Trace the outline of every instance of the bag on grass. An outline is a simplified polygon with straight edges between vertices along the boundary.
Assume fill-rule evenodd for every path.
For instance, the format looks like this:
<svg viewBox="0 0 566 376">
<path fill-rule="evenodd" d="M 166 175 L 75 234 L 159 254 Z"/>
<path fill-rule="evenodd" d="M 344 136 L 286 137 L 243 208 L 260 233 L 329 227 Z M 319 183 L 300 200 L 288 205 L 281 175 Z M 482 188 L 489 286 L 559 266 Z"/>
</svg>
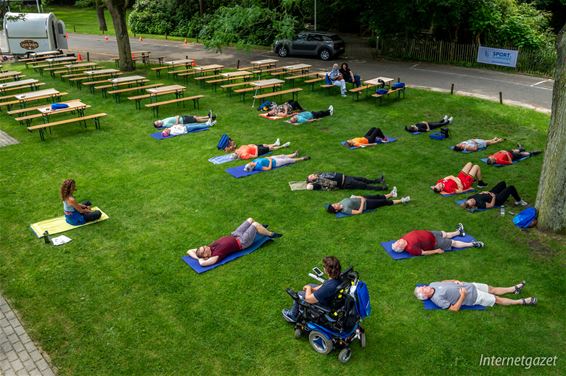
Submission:
<svg viewBox="0 0 566 376">
<path fill-rule="evenodd" d="M 259 111 L 268 111 L 272 108 L 272 104 L 271 101 L 267 100 L 260 104 L 257 109 Z"/>
<path fill-rule="evenodd" d="M 533 207 L 530 207 L 525 209 L 516 215 L 513 219 L 513 223 L 518 227 L 522 229 L 529 228 L 536 226 L 537 222 L 537 215 L 538 217 L 537 209 Z"/>
<path fill-rule="evenodd" d="M 220 150 L 222 150 L 226 148 L 231 140 L 229 136 L 227 134 L 223 134 L 220 139 L 217 145 L 217 149 Z"/>
</svg>

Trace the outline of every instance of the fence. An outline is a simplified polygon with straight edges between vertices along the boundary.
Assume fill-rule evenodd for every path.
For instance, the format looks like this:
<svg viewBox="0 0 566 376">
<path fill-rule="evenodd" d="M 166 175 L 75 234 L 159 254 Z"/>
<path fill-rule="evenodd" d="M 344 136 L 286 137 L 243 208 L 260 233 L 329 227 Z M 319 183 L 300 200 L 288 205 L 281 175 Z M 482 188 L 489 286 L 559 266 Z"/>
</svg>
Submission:
<svg viewBox="0 0 566 376">
<path fill-rule="evenodd" d="M 556 62 L 556 50 L 545 51 L 541 50 L 536 50 L 519 49 L 517 64 L 516 68 L 499 67 L 499 66 L 477 63 L 477 58 L 478 44 L 462 44 L 430 40 L 422 40 L 399 38 L 387 38 L 380 37 L 377 51 L 379 56 L 409 60 L 423 61 L 447 64 L 451 64 L 489 68 L 508 71 L 515 71 L 534 74 L 541 74 L 547 76 L 553 76 Z M 511 49 L 515 48 L 503 47 Z"/>
</svg>

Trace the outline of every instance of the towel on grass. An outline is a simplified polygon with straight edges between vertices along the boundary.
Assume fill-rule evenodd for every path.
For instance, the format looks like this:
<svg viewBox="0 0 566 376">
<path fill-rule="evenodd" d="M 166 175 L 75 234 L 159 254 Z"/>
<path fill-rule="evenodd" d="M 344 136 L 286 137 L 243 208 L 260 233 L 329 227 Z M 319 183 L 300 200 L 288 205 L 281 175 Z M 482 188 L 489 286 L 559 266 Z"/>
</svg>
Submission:
<svg viewBox="0 0 566 376">
<path fill-rule="evenodd" d="M 150 134 L 151 137 L 157 140 L 168 139 L 179 136 L 183 136 L 190 133 L 194 133 L 202 131 L 206 131 L 210 129 L 208 128 L 201 128 L 203 129 L 199 129 L 188 132 L 183 134 L 170 136 L 166 137 L 163 136 L 161 131 Z"/>
<path fill-rule="evenodd" d="M 512 162 L 512 164 L 515 164 L 519 162 L 529 158 L 531 156 L 526 156 L 524 157 L 519 159 Z M 492 164 L 492 166 L 497 167 L 501 167 L 508 166 L 510 165 L 500 164 Z M 488 158 L 481 158 L 480 160 L 485 163 L 487 164 Z"/>
<path fill-rule="evenodd" d="M 69 224 L 65 221 L 65 216 L 62 216 L 50 219 L 35 223 L 29 226 L 31 229 L 38 238 L 43 237 L 44 232 L 48 231 L 49 235 L 57 234 L 71 230 L 80 227 L 88 225 L 102 221 L 107 220 L 109 217 L 97 207 L 92 207 L 91 210 L 100 210 L 102 214 L 98 220 L 79 225 L 74 226 Z"/>
<path fill-rule="evenodd" d="M 290 188 L 292 191 L 307 190 L 307 185 L 306 181 L 290 181 L 289 184 Z"/>
<path fill-rule="evenodd" d="M 391 143 L 397 141 L 397 138 L 389 137 L 387 143 L 380 139 L 377 139 L 375 144 L 358 146 L 349 146 L 346 141 L 343 141 L 340 143 L 341 145 L 346 147 L 351 150 L 362 148 L 364 148 L 374 146 L 380 144 L 386 144 Z"/>
<path fill-rule="evenodd" d="M 238 258 L 253 252 L 272 239 L 266 236 L 260 235 L 258 234 L 251 245 L 247 248 L 230 254 L 220 261 L 212 265 L 208 266 L 201 266 L 198 261 L 187 255 L 182 257 L 183 261 L 189 265 L 194 271 L 200 274 L 210 270 L 234 260 Z"/>
<path fill-rule="evenodd" d="M 391 258 L 395 260 L 399 260 L 411 258 L 416 257 L 424 257 L 422 256 L 415 256 L 405 251 L 400 253 L 393 251 L 392 246 L 396 240 L 391 240 L 393 241 L 381 242 L 380 244 L 386 252 Z M 465 237 L 459 236 L 452 238 L 452 240 L 467 242 L 472 242 L 477 240 L 468 234 L 467 233 Z M 462 251 L 461 250 L 472 248 L 470 247 L 467 248 L 453 248 L 444 252 Z"/>
<path fill-rule="evenodd" d="M 221 164 L 233 161 L 237 159 L 237 157 L 232 153 L 228 154 L 227 154 L 209 158 L 208 161 L 214 164 Z"/>
<path fill-rule="evenodd" d="M 423 306 L 425 310 L 441 310 L 441 308 L 435 304 L 429 299 L 421 301 L 423 302 Z M 473 306 L 461 306 L 460 310 L 484 310 L 487 308 L 486 307 L 479 305 L 475 305 Z M 427 286 L 427 284 L 416 284 L 417 287 L 422 286 Z"/>
</svg>

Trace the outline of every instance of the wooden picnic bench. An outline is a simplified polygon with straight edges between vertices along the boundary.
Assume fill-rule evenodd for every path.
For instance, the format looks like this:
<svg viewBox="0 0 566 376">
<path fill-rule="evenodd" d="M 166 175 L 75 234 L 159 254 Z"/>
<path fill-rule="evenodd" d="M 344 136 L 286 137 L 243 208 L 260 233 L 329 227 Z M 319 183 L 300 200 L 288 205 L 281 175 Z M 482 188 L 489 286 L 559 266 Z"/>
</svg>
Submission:
<svg viewBox="0 0 566 376">
<path fill-rule="evenodd" d="M 160 83 L 156 83 L 154 84 L 144 85 L 140 86 L 127 88 L 108 91 L 108 94 L 114 95 L 115 99 L 117 103 L 120 102 L 120 97 L 122 93 L 132 92 L 133 91 L 139 91 L 145 89 L 160 87 L 164 85 L 165 84 Z M 129 100 L 132 97 L 128 97 Z"/>
<path fill-rule="evenodd" d="M 124 74 L 126 72 L 117 72 L 112 74 L 105 74 L 89 76 L 85 76 L 77 77 L 69 79 L 69 83 L 76 82 L 77 86 L 80 82 L 82 86 L 78 86 L 80 90 L 83 86 L 89 87 L 91 93 L 94 93 L 94 86 L 100 84 L 109 82 L 107 77 L 116 77 Z M 92 81 L 81 82 L 86 79 L 90 79 Z M 98 78 L 106 78 L 102 80 L 95 80 Z"/>
<path fill-rule="evenodd" d="M 107 91 L 107 89 L 111 88 L 115 88 L 120 86 L 135 85 L 140 86 L 140 84 L 144 83 L 149 82 L 149 79 L 138 79 L 140 80 L 135 80 L 122 82 L 118 82 L 105 85 L 95 86 L 94 85 L 94 90 L 101 90 L 103 94 L 104 97 L 106 97 Z M 110 81 L 105 81 L 108 82 Z"/>
<path fill-rule="evenodd" d="M 100 130 L 100 118 L 108 115 L 105 113 L 98 113 L 95 114 L 69 119 L 54 122 L 46 123 L 28 127 L 27 128 L 28 131 L 31 132 L 35 130 L 39 130 L 40 138 L 43 142 L 45 139 L 45 132 L 48 128 L 50 131 L 52 127 L 71 123 L 82 122 L 86 128 L 86 120 L 94 120 L 95 128 Z"/>
<path fill-rule="evenodd" d="M 57 114 L 72 112 L 77 112 L 80 116 L 84 116 L 84 110 L 89 108 L 92 106 L 84 104 L 84 106 L 76 107 L 71 107 L 64 109 L 59 109 L 55 112 L 51 113 L 43 113 L 28 115 L 14 118 L 21 124 L 26 124 L 24 125 L 30 126 L 33 120 L 40 118 L 44 120 L 44 124 L 48 122 L 49 116 Z M 42 107 L 37 107 L 40 108 Z"/>
<path fill-rule="evenodd" d="M 230 97 L 233 91 L 229 90 L 237 87 L 250 85 L 249 84 L 248 82 L 239 82 L 237 83 L 233 83 L 222 85 L 221 86 L 222 89 L 226 89 L 226 90 L 229 94 Z"/>
<path fill-rule="evenodd" d="M 309 79 L 304 81 L 304 83 L 312 85 L 311 86 L 311 91 L 314 91 L 314 84 L 321 81 L 323 81 L 326 79 L 323 77 L 316 77 L 318 78 Z"/>
<path fill-rule="evenodd" d="M 157 117 L 158 115 L 158 111 L 160 106 L 166 105 L 174 103 L 183 103 L 183 106 L 185 101 L 191 100 L 193 101 L 193 105 L 195 109 L 199 109 L 200 107 L 199 100 L 205 96 L 203 95 L 196 95 L 194 96 L 177 98 L 160 102 L 155 102 L 147 104 L 145 104 L 146 109 L 147 108 L 151 108 L 153 111 L 154 116 Z"/>
<path fill-rule="evenodd" d="M 275 91 L 283 85 L 280 83 L 272 83 L 274 84 L 264 85 L 259 87 L 255 86 L 239 89 L 234 90 L 234 93 L 240 94 L 242 102 L 246 101 L 245 100 L 245 95 L 250 92 L 258 92 L 262 90 L 263 89 L 270 88 L 274 91 Z"/>
<path fill-rule="evenodd" d="M 291 89 L 275 91 L 262 94 L 260 94 L 254 95 L 254 99 L 263 99 L 273 97 L 275 97 L 288 94 L 292 94 L 292 99 L 295 100 L 295 94 L 297 94 L 297 99 L 298 97 L 298 93 L 304 89 L 301 88 L 291 88 Z"/>
<path fill-rule="evenodd" d="M 361 85 L 360 87 L 354 88 L 349 90 L 349 92 L 354 93 L 354 98 L 356 101 L 359 97 L 360 92 L 362 92 L 371 88 L 371 87 L 375 87 L 372 85 Z"/>
<path fill-rule="evenodd" d="M 34 101 L 45 99 L 49 99 L 53 102 L 60 99 L 63 96 L 69 94 L 65 92 L 57 92 L 57 93 L 35 96 L 31 98 L 17 99 L 10 101 L 4 102 L 0 102 L 0 109 L 5 105 L 9 111 L 13 105 L 18 103 L 21 107 L 25 107 L 25 104 Z"/>
<path fill-rule="evenodd" d="M 403 96 L 404 99 L 405 95 L 405 87 L 401 87 L 403 88 L 397 88 L 388 90 L 388 92 L 383 94 L 374 93 L 371 96 L 378 99 L 380 104 L 382 103 L 383 96 L 384 97 L 385 97 L 395 93 L 397 93 L 397 98 L 400 99 L 401 95 L 402 92 Z"/>
<path fill-rule="evenodd" d="M 15 91 L 25 89 L 30 89 L 34 90 L 38 87 L 46 84 L 42 82 L 37 82 L 35 83 L 30 83 L 24 84 L 20 86 L 16 86 L 7 88 L 0 88 L 0 93 L 3 94 L 10 91 Z M 10 95 L 6 96 L 0 97 L 0 101 L 6 99 L 10 99 L 8 98 L 13 97 L 13 95 Z"/>
<path fill-rule="evenodd" d="M 43 105 L 40 105 L 28 107 L 7 111 L 8 116 L 9 115 L 17 115 L 26 113 L 34 111 L 39 109 L 40 108 L 45 107 L 45 104 L 41 104 Z M 80 101 L 80 99 L 72 99 L 74 100 L 69 100 L 62 102 L 57 102 L 63 104 L 68 104 L 72 102 Z"/>
</svg>

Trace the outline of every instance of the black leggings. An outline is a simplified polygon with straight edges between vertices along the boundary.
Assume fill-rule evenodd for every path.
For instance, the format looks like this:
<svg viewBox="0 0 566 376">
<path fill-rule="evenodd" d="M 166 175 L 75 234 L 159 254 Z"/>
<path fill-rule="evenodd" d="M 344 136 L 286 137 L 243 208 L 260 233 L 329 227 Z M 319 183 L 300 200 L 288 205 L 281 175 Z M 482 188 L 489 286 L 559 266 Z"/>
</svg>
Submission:
<svg viewBox="0 0 566 376">
<path fill-rule="evenodd" d="M 517 201 L 522 201 L 515 187 L 513 186 L 506 186 L 506 183 L 503 181 L 495 185 L 490 191 L 496 195 L 495 200 L 495 206 L 500 206 L 505 203 L 509 196 L 511 196 Z"/>
<path fill-rule="evenodd" d="M 373 127 L 368 130 L 364 136 L 368 141 L 368 143 L 372 144 L 375 143 L 377 138 L 383 139 L 387 138 L 386 137 L 383 133 L 380 128 Z"/>
<path fill-rule="evenodd" d="M 376 183 L 376 180 L 372 180 L 362 177 L 344 176 L 344 183 L 341 188 L 344 189 L 353 189 L 376 190 L 385 190 L 388 189 L 384 186 L 380 186 L 371 185 L 369 184 Z"/>
<path fill-rule="evenodd" d="M 439 128 L 445 126 L 449 124 L 449 121 L 447 120 L 442 119 L 441 121 L 437 122 L 418 123 L 416 124 L 419 131 L 420 132 L 426 131 L 426 125 L 427 123 L 430 130 Z"/>
<path fill-rule="evenodd" d="M 285 103 L 289 104 L 294 111 L 304 111 L 304 110 L 300 104 L 299 103 L 299 102 L 292 100 L 290 100 Z"/>
<path fill-rule="evenodd" d="M 81 214 L 85 220 L 85 222 L 90 222 L 98 220 L 101 216 L 102 215 L 101 211 L 97 210 L 86 213 L 81 213 Z M 83 205 L 92 206 L 92 205 L 90 201 L 83 201 L 82 203 Z"/>
<path fill-rule="evenodd" d="M 366 203 L 365 210 L 369 210 L 378 208 L 384 206 L 389 206 L 394 204 L 392 200 L 387 199 L 384 195 L 368 195 L 366 196 L 361 196 L 366 199 Z"/>
<path fill-rule="evenodd" d="M 329 110 L 325 110 L 323 111 L 312 111 L 313 119 L 317 119 L 331 115 Z"/>
</svg>

